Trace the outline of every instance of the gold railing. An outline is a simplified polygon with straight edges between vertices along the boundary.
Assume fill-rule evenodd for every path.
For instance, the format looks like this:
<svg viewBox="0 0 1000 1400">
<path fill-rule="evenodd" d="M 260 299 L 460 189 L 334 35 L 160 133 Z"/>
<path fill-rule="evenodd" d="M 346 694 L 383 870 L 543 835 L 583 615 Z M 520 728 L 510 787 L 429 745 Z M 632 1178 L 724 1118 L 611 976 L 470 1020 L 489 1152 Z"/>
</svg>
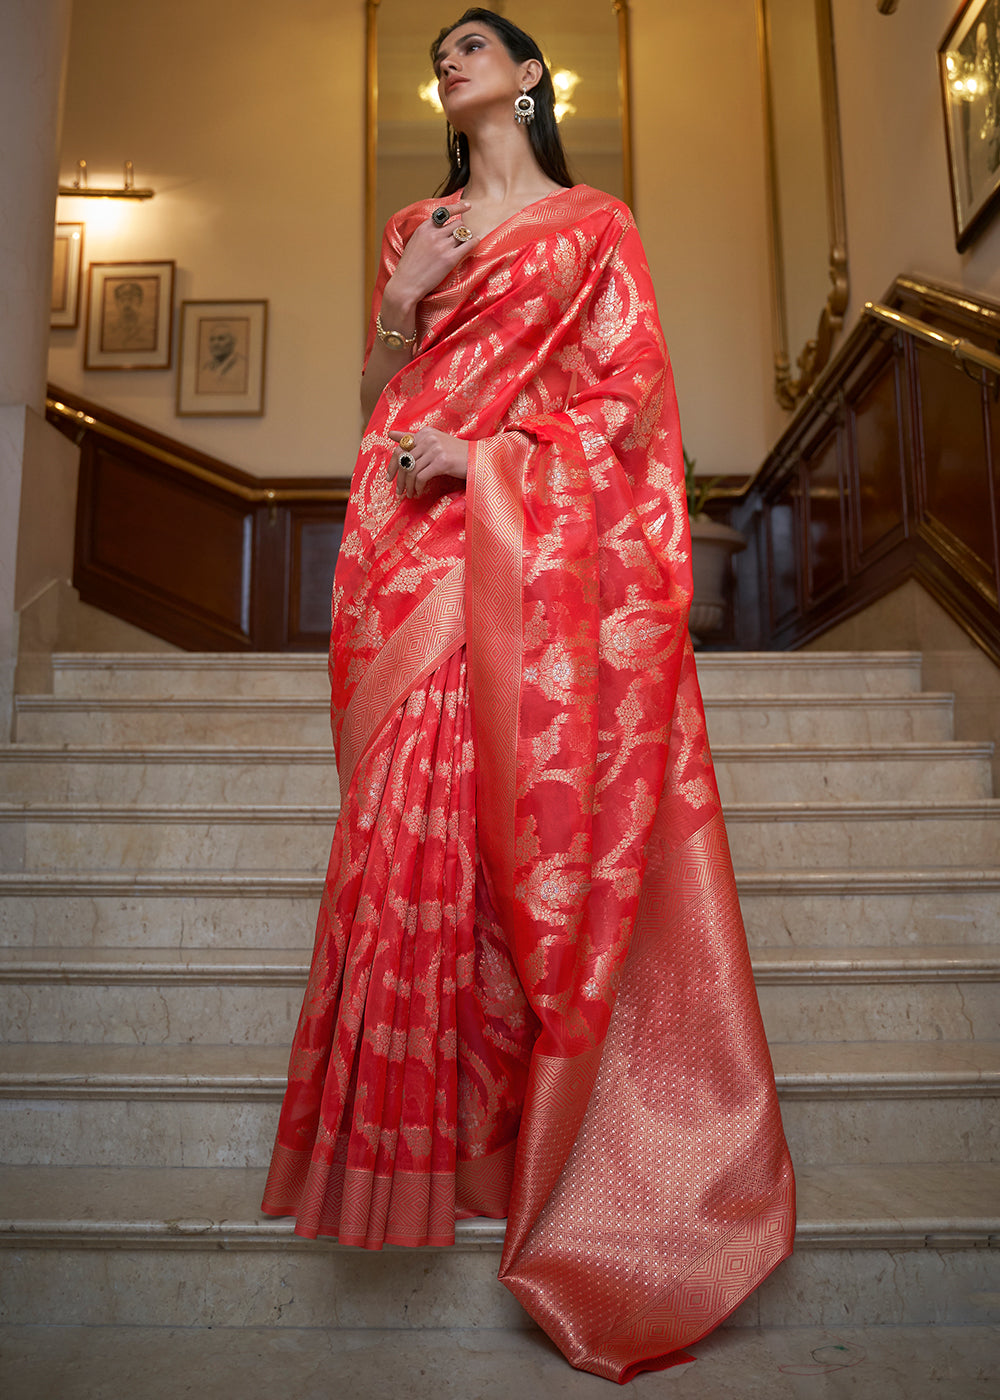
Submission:
<svg viewBox="0 0 1000 1400">
<path fill-rule="evenodd" d="M 1000 376 L 1000 356 L 982 348 L 966 338 L 951 336 L 910 315 L 879 303 L 869 301 L 864 304 L 864 316 L 952 355 L 959 369 L 969 365 Z M 796 412 L 789 419 L 789 427 L 793 426 L 800 413 L 809 411 L 810 405 L 822 400 L 829 389 L 838 383 L 842 367 L 853 351 L 853 341 L 860 328 L 856 326 L 854 334 L 838 348 L 837 352 L 807 391 Z M 740 485 L 712 488 L 709 499 L 737 501 L 747 496 L 770 463 L 768 457 Z M 901 278 L 900 285 L 916 288 L 920 285 Z"/>
<path fill-rule="evenodd" d="M 139 436 L 66 404 L 49 396 L 45 401 L 48 413 L 57 416 L 67 423 L 76 425 L 81 431 L 92 432 L 121 443 L 230 494 L 247 503 L 276 505 L 296 501 L 346 501 L 349 497 L 349 487 L 255 487 L 247 485 Z"/>
<path fill-rule="evenodd" d="M 965 338 L 950 336 L 907 314 L 877 303 L 866 302 L 864 308 L 866 314 L 881 322 L 904 332 L 923 342 L 948 351 L 961 363 L 968 363 L 1000 375 L 1000 356 L 983 349 Z"/>
</svg>

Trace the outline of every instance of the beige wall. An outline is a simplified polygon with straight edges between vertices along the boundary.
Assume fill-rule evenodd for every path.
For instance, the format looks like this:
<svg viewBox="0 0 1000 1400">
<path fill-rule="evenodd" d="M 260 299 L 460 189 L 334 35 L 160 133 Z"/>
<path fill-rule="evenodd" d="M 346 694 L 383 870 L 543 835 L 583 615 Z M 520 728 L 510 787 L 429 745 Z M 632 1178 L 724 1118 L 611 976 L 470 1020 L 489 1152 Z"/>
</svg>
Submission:
<svg viewBox="0 0 1000 1400">
<path fill-rule="evenodd" d="M 937 49 L 955 13 L 957 0 L 903 0 L 894 16 L 879 15 L 874 0 L 833 0 L 842 114 L 851 287 L 848 324 L 854 322 L 865 300 L 877 300 L 899 272 L 914 273 L 1000 298 L 1000 220 L 994 221 L 964 256 L 955 251 L 943 120 L 937 70 Z"/>
<path fill-rule="evenodd" d="M 84 372 L 82 330 L 53 332 L 49 375 L 54 381 L 258 475 L 349 474 L 356 451 L 359 417 L 357 383 L 362 315 L 363 3 L 359 0 L 142 0 L 87 0 L 74 6 L 61 161 L 62 177 L 71 176 L 77 157 L 88 159 L 91 184 L 120 183 L 123 160 L 134 160 L 137 185 L 152 185 L 157 195 L 148 203 L 60 199 L 59 218 L 86 220 L 86 261 L 176 259 L 178 299 L 267 298 L 271 306 L 265 418 L 177 419 L 174 414 L 174 372 Z"/>
<path fill-rule="evenodd" d="M 363 316 L 362 250 L 364 0 L 216 0 L 208 6 L 197 0 L 89 0 L 75 7 L 62 155 L 64 177 L 86 156 L 92 183 L 118 179 L 123 159 L 135 161 L 137 181 L 158 191 L 146 205 L 61 199 L 60 218 L 86 220 L 86 261 L 176 258 L 179 298 L 268 297 L 271 311 L 267 411 L 264 420 L 184 420 L 173 415 L 174 372 L 88 373 L 82 369 L 83 330 L 52 333 L 51 379 L 256 474 L 318 474 L 350 470 L 358 437 L 357 376 Z M 706 40 L 703 0 L 633 0 L 637 205 L 675 366 L 686 438 L 704 473 L 749 471 L 764 452 L 774 417 L 769 401 L 769 339 L 760 115 L 752 0 L 740 0 L 737 17 Z M 704 99 L 706 73 L 725 102 Z"/>
<path fill-rule="evenodd" d="M 747 473 L 760 464 L 781 419 L 773 399 L 763 127 L 753 0 L 726 5 L 724 25 L 704 0 L 632 0 L 634 61 L 637 216 L 657 290 L 661 316 L 673 360 L 686 445 L 704 474 Z"/>
</svg>

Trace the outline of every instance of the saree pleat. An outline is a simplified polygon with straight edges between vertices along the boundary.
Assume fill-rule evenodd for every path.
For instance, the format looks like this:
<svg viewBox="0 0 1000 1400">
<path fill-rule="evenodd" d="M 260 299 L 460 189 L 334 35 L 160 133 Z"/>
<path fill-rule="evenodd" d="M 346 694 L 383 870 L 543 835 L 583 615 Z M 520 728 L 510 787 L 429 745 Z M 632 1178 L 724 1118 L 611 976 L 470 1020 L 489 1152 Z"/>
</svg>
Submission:
<svg viewBox="0 0 1000 1400">
<path fill-rule="evenodd" d="M 489 235 L 418 308 L 419 353 L 385 387 L 362 442 L 335 579 L 331 648 L 332 724 L 344 794 L 263 1209 L 297 1216 L 296 1231 L 362 1245 L 451 1243 L 457 1217 L 508 1215 L 500 1278 L 576 1366 L 617 1381 L 689 1359 L 681 1350 L 718 1324 L 792 1249 L 795 1189 L 750 968 L 686 622 L 692 590 L 678 407 L 647 266 L 629 210 L 582 185 L 536 203 Z M 397 499 L 386 475 L 391 429 L 416 432 L 426 424 L 470 441 L 466 487 L 439 478 L 421 500 Z M 435 207 L 425 201 L 389 221 L 374 306 L 411 232 Z"/>
<path fill-rule="evenodd" d="M 262 1208 L 269 1214 L 297 1214 L 296 1231 L 308 1237 L 326 1233 L 362 1247 L 452 1243 L 456 1216 L 506 1213 L 524 1072 L 534 1031 L 508 955 L 489 916 L 476 860 L 473 750 L 464 647 L 457 649 L 395 712 L 362 759 L 335 836 L 326 892 L 321 906 L 309 983 L 295 1037 L 286 1096 Z M 462 1119 L 472 1126 L 459 1148 L 457 1125 Z"/>
</svg>

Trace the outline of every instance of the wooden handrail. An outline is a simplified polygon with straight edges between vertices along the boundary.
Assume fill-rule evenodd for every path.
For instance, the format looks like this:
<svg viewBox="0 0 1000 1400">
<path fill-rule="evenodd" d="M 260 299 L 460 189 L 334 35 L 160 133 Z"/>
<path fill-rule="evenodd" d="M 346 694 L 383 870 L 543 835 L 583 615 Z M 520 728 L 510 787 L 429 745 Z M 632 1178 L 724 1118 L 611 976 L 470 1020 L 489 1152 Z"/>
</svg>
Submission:
<svg viewBox="0 0 1000 1400">
<path fill-rule="evenodd" d="M 128 446 L 173 468 L 251 504 L 275 504 L 305 501 L 343 502 L 349 499 L 349 485 L 332 486 L 253 486 L 220 468 L 209 464 L 210 460 L 192 450 L 185 454 L 184 444 L 176 443 L 167 448 L 158 434 L 140 435 L 109 421 L 118 417 L 109 411 L 105 417 L 96 405 L 88 405 L 86 409 L 64 402 L 59 390 L 52 388 L 46 400 L 47 413 L 86 432 L 92 432 Z"/>
</svg>

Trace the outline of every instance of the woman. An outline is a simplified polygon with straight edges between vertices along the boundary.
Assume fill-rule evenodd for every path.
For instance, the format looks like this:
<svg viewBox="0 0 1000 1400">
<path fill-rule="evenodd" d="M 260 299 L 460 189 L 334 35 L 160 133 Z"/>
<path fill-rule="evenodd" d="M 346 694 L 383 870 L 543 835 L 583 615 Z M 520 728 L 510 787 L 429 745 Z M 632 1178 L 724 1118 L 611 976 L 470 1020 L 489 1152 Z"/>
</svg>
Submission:
<svg viewBox="0 0 1000 1400">
<path fill-rule="evenodd" d="M 401 210 L 387 226 L 361 394 L 368 415 L 335 582 L 330 674 L 342 804 L 264 1209 L 297 1216 L 297 1232 L 370 1247 L 452 1243 L 455 1217 L 508 1217 L 500 1277 L 576 1366 L 617 1380 L 687 1359 L 679 1349 L 715 1326 L 791 1249 L 793 1185 L 747 954 L 686 623 L 690 597 L 689 548 L 677 408 L 644 253 L 626 207 L 568 178 L 555 124 L 552 82 L 536 44 L 502 17 L 476 8 L 442 33 L 432 51 L 449 130 L 450 175 L 441 197 Z"/>
</svg>

